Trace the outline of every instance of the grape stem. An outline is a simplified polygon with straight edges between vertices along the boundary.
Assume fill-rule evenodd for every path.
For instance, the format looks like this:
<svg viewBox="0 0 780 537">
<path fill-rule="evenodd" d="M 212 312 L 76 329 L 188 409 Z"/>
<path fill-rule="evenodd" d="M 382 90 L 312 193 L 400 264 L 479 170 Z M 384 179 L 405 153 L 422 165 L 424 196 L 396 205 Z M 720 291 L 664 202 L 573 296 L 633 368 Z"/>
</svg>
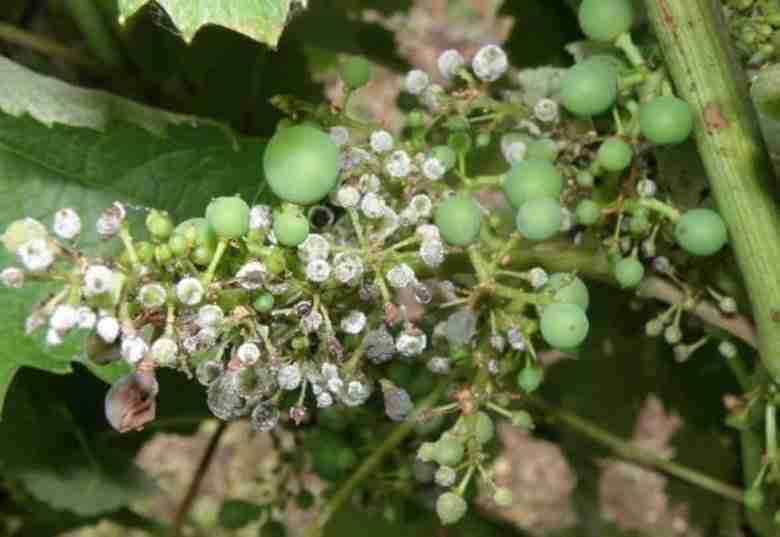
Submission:
<svg viewBox="0 0 780 537">
<path fill-rule="evenodd" d="M 567 426 L 573 430 L 610 449 L 619 457 L 639 464 L 657 469 L 667 474 L 723 497 L 739 503 L 743 502 L 744 494 L 742 490 L 727 483 L 723 482 L 661 456 L 652 451 L 637 446 L 617 436 L 595 424 L 573 413 L 555 407 L 540 398 L 533 396 L 522 396 L 523 400 L 540 410 L 555 420 Z"/>
<path fill-rule="evenodd" d="M 440 383 L 427 398 L 418 405 L 413 415 L 403 422 L 399 424 L 374 452 L 366 458 L 362 464 L 338 489 L 321 511 L 318 517 L 304 532 L 307 537 L 321 535 L 323 529 L 330 519 L 352 495 L 356 488 L 376 470 L 387 454 L 398 446 L 407 436 L 413 432 L 418 419 L 434 406 L 445 391 L 446 383 Z"/>
<path fill-rule="evenodd" d="M 211 282 L 215 274 L 217 267 L 227 248 L 228 244 L 228 239 L 220 239 L 218 243 L 214 254 L 205 274 L 202 276 L 202 283 L 207 287 Z"/>
<path fill-rule="evenodd" d="M 682 3 L 663 0 L 645 0 L 648 15 L 660 44 L 671 76 L 681 97 L 689 103 L 695 118 L 695 138 L 715 198 L 728 228 L 732 244 L 752 305 L 758 332 L 758 346 L 763 363 L 774 380 L 780 380 L 780 355 L 775 351 L 780 345 L 780 281 L 775 270 L 780 264 L 780 214 L 774 196 L 773 174 L 771 164 L 746 87 L 744 75 L 734 61 L 727 29 L 723 23 L 720 4 L 709 0 L 688 0 Z"/>
</svg>

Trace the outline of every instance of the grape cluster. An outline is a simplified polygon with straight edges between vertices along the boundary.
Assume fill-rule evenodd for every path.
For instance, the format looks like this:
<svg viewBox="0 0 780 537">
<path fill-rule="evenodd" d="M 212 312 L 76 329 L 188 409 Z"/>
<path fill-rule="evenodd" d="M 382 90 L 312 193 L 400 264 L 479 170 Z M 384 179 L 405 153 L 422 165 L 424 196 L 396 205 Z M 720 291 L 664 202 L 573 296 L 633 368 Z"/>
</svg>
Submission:
<svg viewBox="0 0 780 537">
<path fill-rule="evenodd" d="M 619 286 L 630 290 L 642 284 L 647 261 L 659 272 L 656 244 L 697 256 L 715 255 L 728 241 L 727 229 L 717 212 L 703 207 L 684 211 L 661 199 L 645 154 L 651 146 L 683 143 L 695 124 L 688 104 L 674 96 L 661 68 L 652 71 L 630 39 L 633 12 L 629 0 L 585 0 L 579 13 L 581 27 L 590 39 L 615 46 L 613 53 L 592 55 L 569 68 L 552 94 L 526 100 L 501 47 L 487 44 L 469 62 L 456 50 L 445 51 L 438 60 L 440 85 L 427 73 L 413 69 L 404 77 L 405 90 L 418 101 L 400 136 L 349 116 L 341 106 L 315 107 L 293 103 L 298 121 L 282 120 L 258 160 L 268 188 L 262 202 L 252 206 L 236 195 L 213 199 L 201 216 L 178 222 L 163 210 L 146 210 L 146 238 L 132 235 L 127 214 L 140 210 L 115 202 L 93 225 L 102 240 L 120 240 L 123 252 L 118 257 L 95 257 L 80 249 L 81 219 L 71 208 L 56 212 L 51 229 L 32 219 L 18 220 L 7 227 L 1 241 L 21 265 L 3 270 L 4 284 L 20 288 L 27 279 L 64 281 L 62 290 L 35 308 L 26 325 L 29 333 L 47 324 L 46 343 L 57 346 L 71 331 L 85 332 L 89 357 L 99 365 L 123 359 L 134 371 L 113 386 L 106 398 L 106 416 L 116 429 L 128 432 L 154 418 L 157 368 L 172 368 L 194 376 L 205 388 L 209 409 L 223 421 L 247 417 L 256 431 L 268 432 L 283 423 L 327 422 L 335 409 L 377 408 L 391 421 L 434 421 L 437 439 L 418 445 L 418 461 L 435 467 L 436 508 L 443 523 L 456 523 L 468 509 L 463 496 L 473 477 L 492 485 L 497 506 L 511 505 L 511 491 L 494 485 L 487 463 L 496 417 L 527 429 L 534 427 L 530 414 L 511 405 L 511 393 L 533 393 L 545 379 L 541 351 L 574 352 L 588 339 L 590 295 L 584 282 L 574 272 L 547 273 L 543 268 L 516 261 L 537 241 L 553 241 L 575 251 L 585 239 L 606 251 L 612 276 Z M 352 448 L 323 430 L 316 435 L 313 465 L 328 479 L 337 479 L 357 460 Z M 340 71 L 348 95 L 366 85 L 371 71 L 363 58 L 349 58 Z M 665 329 L 670 343 L 679 344 L 680 305 L 653 322 L 651 336 Z M 415 401 L 438 382 L 446 388 L 447 403 L 417 415 Z M 481 175 L 480 160 L 495 153 L 506 170 L 498 175 Z M 507 205 L 492 201 L 501 193 Z"/>
</svg>

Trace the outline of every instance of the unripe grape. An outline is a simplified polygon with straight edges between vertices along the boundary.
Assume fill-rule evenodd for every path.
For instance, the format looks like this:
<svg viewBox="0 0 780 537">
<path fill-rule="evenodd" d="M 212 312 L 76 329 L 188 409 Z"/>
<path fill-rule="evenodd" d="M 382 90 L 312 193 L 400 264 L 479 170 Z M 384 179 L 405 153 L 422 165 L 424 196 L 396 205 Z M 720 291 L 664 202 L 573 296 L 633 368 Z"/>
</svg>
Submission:
<svg viewBox="0 0 780 537">
<path fill-rule="evenodd" d="M 369 80 L 371 76 L 371 66 L 368 60 L 361 56 L 352 56 L 342 64 L 340 74 L 343 81 L 351 88 L 356 89 L 365 85 Z"/>
<path fill-rule="evenodd" d="M 535 159 L 553 162 L 555 161 L 558 155 L 558 146 L 556 142 L 549 138 L 544 138 L 542 139 L 536 139 L 527 144 L 526 159 Z"/>
<path fill-rule="evenodd" d="M 253 305 L 256 311 L 263 313 L 268 313 L 273 309 L 275 301 L 273 295 L 267 293 L 263 293 L 255 299 Z"/>
<path fill-rule="evenodd" d="M 615 264 L 614 271 L 615 277 L 620 287 L 625 289 L 636 287 L 643 279 L 645 270 L 643 264 L 633 256 L 624 258 L 619 261 Z"/>
<path fill-rule="evenodd" d="M 486 444 L 493 439 L 495 432 L 495 426 L 490 416 L 484 412 L 480 411 L 474 415 L 474 427 L 476 438 L 480 444 Z"/>
<path fill-rule="evenodd" d="M 641 105 L 639 114 L 641 134 L 652 143 L 662 145 L 683 143 L 690 135 L 693 128 L 693 117 L 689 106 L 685 101 L 673 96 L 659 96 Z"/>
<path fill-rule="evenodd" d="M 458 246 L 466 246 L 478 239 L 481 225 L 481 211 L 478 205 L 471 197 L 456 195 L 448 198 L 440 202 L 437 206 L 434 213 L 434 221 L 440 231 L 442 238 L 451 245 Z"/>
<path fill-rule="evenodd" d="M 300 244 L 308 237 L 310 228 L 308 220 L 299 207 L 288 205 L 274 211 L 273 226 L 274 235 L 279 243 L 285 246 L 294 247 Z"/>
<path fill-rule="evenodd" d="M 503 189 L 507 197 L 514 207 L 518 208 L 528 201 L 543 198 L 559 198 L 563 188 L 563 178 L 559 170 L 550 161 L 537 159 L 530 159 L 517 162 L 507 174 L 503 181 Z"/>
<path fill-rule="evenodd" d="M 583 32 L 590 39 L 595 41 L 608 42 L 612 41 L 630 29 L 633 23 L 633 7 L 630 0 L 584 0 L 580 6 L 578 13 L 578 21 Z"/>
<path fill-rule="evenodd" d="M 187 220 L 181 223 L 175 228 L 174 233 L 182 236 L 186 238 L 190 245 L 195 247 L 200 246 L 212 251 L 216 248 L 217 241 L 217 237 L 205 218 L 200 217 Z"/>
<path fill-rule="evenodd" d="M 585 226 L 589 226 L 593 225 L 599 221 L 601 214 L 600 206 L 594 201 L 590 199 L 584 199 L 578 203 L 575 212 L 576 218 L 578 223 Z"/>
<path fill-rule="evenodd" d="M 550 198 L 541 198 L 528 201 L 521 206 L 518 211 L 516 217 L 516 225 L 519 232 L 523 237 L 530 240 L 539 241 L 548 239 L 559 233 L 563 217 L 560 205 L 557 200 Z"/>
<path fill-rule="evenodd" d="M 630 144 L 619 138 L 613 137 L 604 141 L 599 148 L 597 155 L 598 163 L 606 170 L 612 172 L 616 172 L 624 170 L 629 167 L 633 158 L 633 150 Z"/>
<path fill-rule="evenodd" d="M 725 224 L 719 214 L 709 209 L 700 208 L 687 211 L 680 217 L 675 226 L 674 233 L 677 243 L 687 252 L 695 256 L 708 256 L 716 253 L 728 242 L 728 234 Z"/>
<path fill-rule="evenodd" d="M 448 466 L 455 466 L 463 460 L 464 452 L 464 446 L 462 442 L 452 437 L 443 437 L 435 443 L 435 448 L 433 454 L 433 458 L 438 464 Z"/>
<path fill-rule="evenodd" d="M 526 393 L 531 393 L 537 390 L 544 378 L 544 369 L 536 364 L 528 363 L 518 374 L 517 379 L 518 387 Z"/>
<path fill-rule="evenodd" d="M 453 524 L 459 521 L 465 514 L 467 510 L 467 505 L 465 501 L 460 495 L 449 492 L 445 492 L 438 497 L 436 504 L 436 508 L 437 514 L 442 524 L 447 525 Z"/>
<path fill-rule="evenodd" d="M 467 153 L 471 148 L 472 144 L 472 140 L 469 134 L 461 131 L 452 133 L 448 138 L 448 146 L 458 153 Z"/>
<path fill-rule="evenodd" d="M 575 65 L 567 71 L 561 83 L 560 96 L 563 106 L 572 114 L 583 117 L 588 117 L 600 114 L 608 110 L 616 100 L 617 94 L 617 76 L 614 67 L 601 60 L 590 59 Z"/>
<path fill-rule="evenodd" d="M 169 237 L 173 231 L 174 226 L 171 218 L 166 211 L 151 210 L 147 216 L 145 223 L 148 230 L 153 237 L 160 239 L 165 239 Z"/>
<path fill-rule="evenodd" d="M 323 199 L 337 184 L 340 165 L 338 147 L 327 134 L 313 127 L 300 125 L 279 131 L 271 139 L 266 147 L 263 163 L 267 183 L 274 194 L 284 201 L 305 205 L 313 204 Z"/>
<path fill-rule="evenodd" d="M 215 251 L 203 246 L 199 246 L 192 251 L 191 256 L 192 261 L 197 265 L 201 266 L 205 266 L 209 264 L 214 256 Z"/>
<path fill-rule="evenodd" d="M 588 171 L 579 171 L 576 177 L 576 181 L 578 185 L 584 188 L 592 188 L 594 185 L 595 177 Z"/>
<path fill-rule="evenodd" d="M 527 430 L 533 430 L 535 427 L 532 416 L 526 411 L 520 410 L 512 412 L 511 425 Z"/>
<path fill-rule="evenodd" d="M 457 156 L 454 150 L 450 147 L 446 145 L 440 145 L 432 148 L 430 156 L 436 159 L 448 170 L 452 169 L 456 162 Z"/>
<path fill-rule="evenodd" d="M 220 237 L 224 239 L 236 239 L 246 234 L 249 229 L 249 216 L 250 208 L 239 196 L 232 196 L 230 197 L 220 197 L 216 198 L 210 202 L 206 209 L 206 218 L 212 230 Z"/>
<path fill-rule="evenodd" d="M 555 273 L 550 275 L 547 281 L 543 287 L 543 290 L 553 292 L 553 301 L 559 303 L 566 303 L 575 304 L 581 307 L 583 311 L 587 311 L 589 306 L 589 293 L 587 288 L 583 281 L 578 277 L 568 273 Z"/>
<path fill-rule="evenodd" d="M 543 311 L 540 322 L 540 329 L 543 337 L 547 343 L 554 347 L 568 349 L 579 346 L 585 339 L 589 330 L 589 322 L 582 308 L 575 304 L 561 304 L 548 305 Z"/>
</svg>

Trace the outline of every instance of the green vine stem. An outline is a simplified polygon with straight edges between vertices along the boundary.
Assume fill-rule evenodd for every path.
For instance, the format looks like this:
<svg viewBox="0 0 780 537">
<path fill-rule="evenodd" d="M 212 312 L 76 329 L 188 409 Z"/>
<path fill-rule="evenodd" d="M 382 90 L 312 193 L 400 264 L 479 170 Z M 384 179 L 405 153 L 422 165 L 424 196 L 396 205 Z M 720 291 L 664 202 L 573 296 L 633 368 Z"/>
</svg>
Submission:
<svg viewBox="0 0 780 537">
<path fill-rule="evenodd" d="M 780 212 L 774 198 L 775 193 L 774 176 L 744 78 L 732 54 L 727 30 L 722 19 L 720 2 L 709 0 L 645 0 L 648 15 L 659 41 L 670 73 L 681 96 L 691 105 L 695 118 L 695 138 L 716 200 L 729 230 L 732 244 L 751 300 L 758 333 L 759 349 L 763 363 L 774 379 L 780 381 L 780 356 L 776 351 L 780 346 L 780 279 L 776 270 L 780 263 Z"/>
<path fill-rule="evenodd" d="M 723 497 L 739 503 L 743 502 L 744 494 L 742 490 L 661 456 L 649 450 L 639 447 L 584 419 L 577 415 L 554 407 L 536 396 L 529 396 L 523 399 L 554 419 L 594 441 L 610 449 L 618 456 L 626 460 L 654 468 Z"/>
<path fill-rule="evenodd" d="M 440 383 L 417 407 L 414 414 L 398 425 L 376 450 L 371 453 L 360 466 L 338 489 L 322 509 L 319 515 L 306 530 L 305 535 L 309 537 L 315 537 L 321 535 L 325 526 L 330 519 L 350 498 L 357 487 L 374 472 L 387 454 L 398 446 L 407 436 L 413 432 L 419 417 L 436 404 L 446 389 L 446 383 Z"/>
<path fill-rule="evenodd" d="M 107 67 L 118 68 L 123 64 L 123 58 L 117 41 L 101 12 L 92 0 L 65 0 L 64 5 L 68 12 L 83 34 L 90 49 Z"/>
</svg>

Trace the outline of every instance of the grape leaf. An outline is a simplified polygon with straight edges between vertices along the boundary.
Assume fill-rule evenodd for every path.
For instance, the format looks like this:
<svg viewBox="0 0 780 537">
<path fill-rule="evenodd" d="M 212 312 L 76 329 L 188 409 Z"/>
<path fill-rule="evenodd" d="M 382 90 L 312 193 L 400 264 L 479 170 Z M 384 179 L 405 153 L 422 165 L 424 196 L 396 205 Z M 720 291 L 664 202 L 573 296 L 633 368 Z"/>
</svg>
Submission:
<svg viewBox="0 0 780 537">
<path fill-rule="evenodd" d="M 98 214 L 117 199 L 129 205 L 132 219 L 139 223 L 144 217 L 143 207 L 155 207 L 167 210 L 179 220 L 201 214 L 213 196 L 238 193 L 251 202 L 262 182 L 260 159 L 264 142 L 255 138 L 239 138 L 221 124 L 149 108 L 109 94 L 77 88 L 32 72 L 0 57 L 0 74 L 5 86 L 0 99 L 0 234 L 10 222 L 23 217 L 34 217 L 48 226 L 56 209 L 69 206 L 79 212 L 86 227 L 78 245 L 91 252 L 109 252 L 111 245 L 98 243 L 93 224 Z M 0 289 L 0 342 L 0 403 L 15 372 L 21 367 L 34 367 L 56 373 L 69 373 L 72 360 L 83 361 L 80 351 L 83 334 L 72 334 L 61 347 L 47 348 L 41 334 L 28 338 L 23 325 L 33 305 L 56 288 L 49 285 L 29 281 L 22 290 Z M 102 371 L 100 377 L 109 382 L 125 372 L 121 366 Z M 14 257 L 3 250 L 0 254 L 0 268 L 14 264 Z"/>
<path fill-rule="evenodd" d="M 120 443 L 113 440 L 111 448 L 97 434 L 89 419 L 90 413 L 78 408 L 80 401 L 57 389 L 49 389 L 50 380 L 44 374 L 28 372 L 11 388 L 12 395 L 8 401 L 6 418 L 0 425 L 0 435 L 12 441 L 3 442 L 0 448 L 0 459 L 5 477 L 21 482 L 33 496 L 58 510 L 67 510 L 82 516 L 91 516 L 121 508 L 137 497 L 153 492 L 155 486 L 120 448 Z M 41 397 L 41 391 L 47 389 L 46 397 Z"/>
<path fill-rule="evenodd" d="M 248 36 L 256 40 L 274 47 L 278 42 L 293 4 L 305 5 L 305 2 L 295 2 L 295 0 L 157 0 L 157 2 L 167 13 L 185 41 L 190 42 L 201 27 L 213 24 L 223 26 Z M 118 0 L 120 25 L 146 4 L 150 0 Z"/>
</svg>

